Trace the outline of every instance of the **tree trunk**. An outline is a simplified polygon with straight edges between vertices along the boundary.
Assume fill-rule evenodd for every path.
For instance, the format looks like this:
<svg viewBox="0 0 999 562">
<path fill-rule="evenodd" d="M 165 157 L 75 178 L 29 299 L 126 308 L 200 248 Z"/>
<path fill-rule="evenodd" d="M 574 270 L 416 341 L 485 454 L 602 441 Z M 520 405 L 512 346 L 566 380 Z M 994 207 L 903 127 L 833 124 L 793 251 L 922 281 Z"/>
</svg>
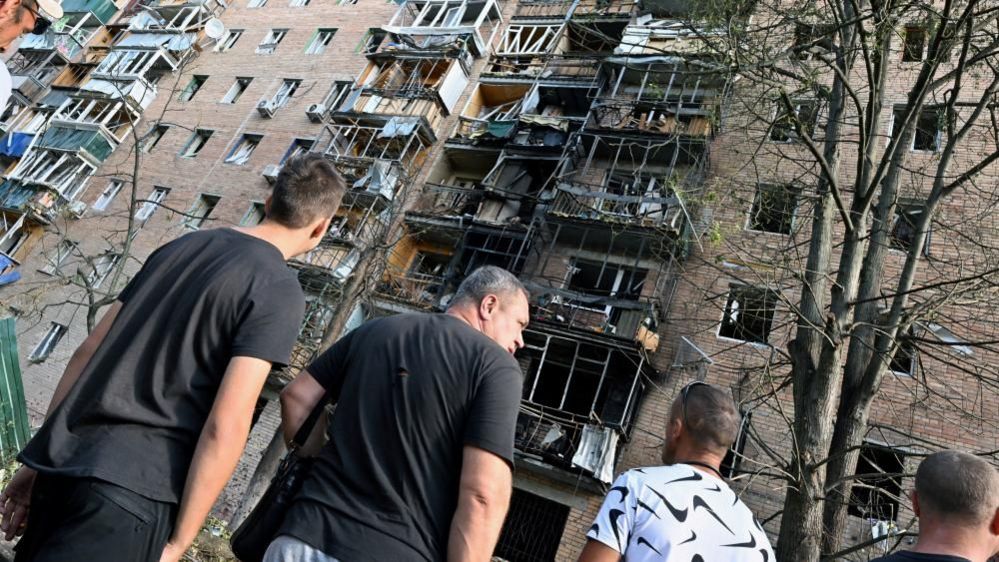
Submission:
<svg viewBox="0 0 999 562">
<path fill-rule="evenodd" d="M 287 449 L 285 445 L 281 426 L 279 426 L 265 450 L 245 490 L 239 506 L 233 515 L 229 522 L 230 529 L 235 529 L 249 514 L 263 495 L 270 483 L 272 477 L 276 472 Z"/>
</svg>

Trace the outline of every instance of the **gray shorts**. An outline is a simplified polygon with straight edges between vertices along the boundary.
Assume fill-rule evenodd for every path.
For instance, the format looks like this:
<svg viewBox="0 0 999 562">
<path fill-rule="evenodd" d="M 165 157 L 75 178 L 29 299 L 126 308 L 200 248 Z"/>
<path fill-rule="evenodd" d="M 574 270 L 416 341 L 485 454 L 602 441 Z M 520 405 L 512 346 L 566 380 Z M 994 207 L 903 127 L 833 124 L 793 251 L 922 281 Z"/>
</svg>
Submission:
<svg viewBox="0 0 999 562">
<path fill-rule="evenodd" d="M 264 555 L 263 562 L 339 562 L 338 560 L 311 546 L 291 536 L 285 535 L 279 535 L 269 546 Z"/>
</svg>

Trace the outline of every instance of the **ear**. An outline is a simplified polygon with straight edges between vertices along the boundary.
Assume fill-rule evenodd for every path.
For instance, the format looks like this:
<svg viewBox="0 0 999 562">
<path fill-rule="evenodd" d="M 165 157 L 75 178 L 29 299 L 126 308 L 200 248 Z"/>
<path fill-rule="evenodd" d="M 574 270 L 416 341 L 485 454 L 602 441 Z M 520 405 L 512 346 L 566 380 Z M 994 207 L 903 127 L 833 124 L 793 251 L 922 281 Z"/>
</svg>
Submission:
<svg viewBox="0 0 999 562">
<path fill-rule="evenodd" d="M 323 237 L 329 229 L 332 217 L 321 220 L 315 223 L 310 233 L 310 239 L 318 239 Z"/>
<path fill-rule="evenodd" d="M 271 209 L 273 197 L 269 196 L 265 199 L 264 206 L 265 215 L 269 215 Z"/>
<path fill-rule="evenodd" d="M 999 537 L 999 508 L 997 508 L 989 525 L 989 529 L 992 534 Z M 998 550 L 996 554 L 999 554 Z"/>
<path fill-rule="evenodd" d="M 920 516 L 920 509 L 918 500 L 918 496 L 914 488 L 910 493 L 910 497 L 914 514 L 918 517 Z"/>
<path fill-rule="evenodd" d="M 499 300 L 497 296 L 492 294 L 488 294 L 480 301 L 479 308 L 479 313 L 482 318 L 486 319 L 490 319 L 499 307 Z"/>
</svg>

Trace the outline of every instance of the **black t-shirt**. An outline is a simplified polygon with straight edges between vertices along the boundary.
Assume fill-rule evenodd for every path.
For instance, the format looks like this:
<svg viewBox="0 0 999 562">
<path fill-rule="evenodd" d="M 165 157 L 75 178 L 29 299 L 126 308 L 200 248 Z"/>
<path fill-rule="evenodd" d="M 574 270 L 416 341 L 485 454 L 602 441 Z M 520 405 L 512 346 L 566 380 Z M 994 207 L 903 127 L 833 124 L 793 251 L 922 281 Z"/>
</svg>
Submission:
<svg viewBox="0 0 999 562">
<path fill-rule="evenodd" d="M 444 560 L 450 524 L 457 504 L 463 445 L 472 445 L 494 453 L 512 464 L 515 428 L 524 378 L 516 360 L 498 344 L 456 317 L 444 314 L 405 314 L 370 321 L 344 337 L 309 366 L 308 370 L 332 395 L 337 405 L 332 419 L 331 440 L 322 450 L 281 530 L 345 562 Z"/>
<path fill-rule="evenodd" d="M 874 559 L 870 562 L 972 562 L 964 557 L 941 554 L 933 554 L 919 553 L 907 551 L 901 551 L 886 556 Z"/>
<path fill-rule="evenodd" d="M 82 372 L 80 379 L 20 455 L 20 461 L 42 472 L 77 477 L 94 477 L 118 485 L 155 500 L 179 503 L 193 452 L 230 358 L 244 355 L 284 365 L 288 360 L 304 314 L 304 298 L 294 272 L 286 265 L 280 251 L 270 243 L 228 228 L 190 233 L 156 250 L 118 298 L 123 304 L 106 337 Z"/>
</svg>

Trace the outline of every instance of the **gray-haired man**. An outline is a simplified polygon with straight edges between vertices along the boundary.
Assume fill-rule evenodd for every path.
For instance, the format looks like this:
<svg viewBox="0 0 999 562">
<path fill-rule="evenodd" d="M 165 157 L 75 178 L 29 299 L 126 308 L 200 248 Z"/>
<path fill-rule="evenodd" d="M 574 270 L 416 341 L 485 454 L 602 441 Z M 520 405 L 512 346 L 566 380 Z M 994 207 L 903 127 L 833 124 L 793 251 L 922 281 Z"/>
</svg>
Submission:
<svg viewBox="0 0 999 562">
<path fill-rule="evenodd" d="M 903 551 L 878 559 L 872 562 L 982 562 L 999 553 L 999 472 L 986 461 L 973 455 L 955 451 L 941 451 L 925 458 L 917 470 L 912 498 L 913 508 L 919 519 L 919 538 L 912 551 Z"/>
<path fill-rule="evenodd" d="M 487 266 L 474 271 L 460 286 L 446 314 L 404 314 L 370 321 L 338 341 L 295 379 L 282 394 L 284 433 L 290 439 L 326 391 L 337 405 L 333 415 L 330 442 L 324 446 L 298 498 L 289 511 L 279 536 L 269 548 L 264 562 L 393 561 L 440 560 L 489 561 L 509 504 L 514 435 L 522 385 L 522 373 L 512 354 L 523 345 L 522 332 L 529 320 L 527 291 L 509 271 Z"/>
</svg>

